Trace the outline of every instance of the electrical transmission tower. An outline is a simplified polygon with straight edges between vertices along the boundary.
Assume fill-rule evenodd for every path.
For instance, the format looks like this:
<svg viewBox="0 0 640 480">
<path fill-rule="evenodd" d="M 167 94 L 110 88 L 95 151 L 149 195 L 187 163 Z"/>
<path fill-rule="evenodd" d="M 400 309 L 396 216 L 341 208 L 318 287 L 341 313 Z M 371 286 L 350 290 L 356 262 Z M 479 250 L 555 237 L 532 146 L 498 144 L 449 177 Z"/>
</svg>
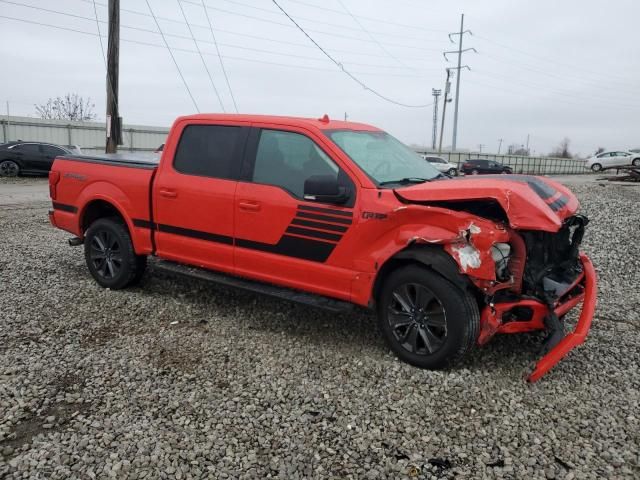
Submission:
<svg viewBox="0 0 640 480">
<path fill-rule="evenodd" d="M 447 61 L 449 61 L 447 54 L 457 54 L 458 58 L 457 67 L 453 67 L 453 69 L 457 70 L 456 83 L 456 91 L 454 111 L 454 119 L 452 143 L 452 151 L 456 151 L 458 117 L 459 107 L 460 80 L 461 78 L 461 69 L 465 68 L 470 70 L 469 65 L 462 65 L 462 54 L 468 51 L 478 52 L 475 48 L 469 48 L 463 49 L 463 38 L 466 33 L 472 35 L 471 30 L 464 30 L 464 14 L 461 14 L 460 32 L 449 33 L 449 38 L 452 43 L 455 43 L 452 38 L 453 36 L 458 35 L 458 50 L 442 52 Z"/>
<path fill-rule="evenodd" d="M 436 146 L 437 131 L 438 109 L 438 99 L 441 93 L 441 89 L 432 89 L 432 94 L 434 98 L 433 120 L 432 135 L 432 150 L 435 150 Z"/>
</svg>

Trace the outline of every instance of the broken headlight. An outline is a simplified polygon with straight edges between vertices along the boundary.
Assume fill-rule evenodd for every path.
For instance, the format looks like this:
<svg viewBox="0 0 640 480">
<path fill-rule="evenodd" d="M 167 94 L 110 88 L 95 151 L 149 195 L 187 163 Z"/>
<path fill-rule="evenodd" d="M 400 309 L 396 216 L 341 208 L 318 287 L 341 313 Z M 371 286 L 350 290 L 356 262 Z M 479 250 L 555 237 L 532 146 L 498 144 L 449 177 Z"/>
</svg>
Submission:
<svg viewBox="0 0 640 480">
<path fill-rule="evenodd" d="M 511 246 L 507 243 L 495 243 L 491 248 L 491 254 L 493 259 L 495 263 L 496 279 L 499 281 L 505 281 L 509 279 L 510 273 L 508 269 L 508 265 L 509 257 L 511 250 Z"/>
</svg>

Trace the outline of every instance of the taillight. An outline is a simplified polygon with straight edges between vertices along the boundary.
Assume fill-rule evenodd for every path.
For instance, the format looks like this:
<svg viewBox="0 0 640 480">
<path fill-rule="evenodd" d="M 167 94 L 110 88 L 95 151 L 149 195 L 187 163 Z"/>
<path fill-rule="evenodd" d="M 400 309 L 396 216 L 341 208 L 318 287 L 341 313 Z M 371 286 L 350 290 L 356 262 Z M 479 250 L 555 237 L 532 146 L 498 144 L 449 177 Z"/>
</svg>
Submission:
<svg viewBox="0 0 640 480">
<path fill-rule="evenodd" d="M 57 183 L 58 183 L 60 179 L 60 175 L 58 171 L 50 171 L 48 176 L 49 180 L 49 184 L 50 198 L 53 200 L 55 200 L 57 196 Z"/>
<path fill-rule="evenodd" d="M 468 168 L 472 167 L 472 164 L 468 163 L 465 162 L 463 165 L 463 167 Z"/>
</svg>

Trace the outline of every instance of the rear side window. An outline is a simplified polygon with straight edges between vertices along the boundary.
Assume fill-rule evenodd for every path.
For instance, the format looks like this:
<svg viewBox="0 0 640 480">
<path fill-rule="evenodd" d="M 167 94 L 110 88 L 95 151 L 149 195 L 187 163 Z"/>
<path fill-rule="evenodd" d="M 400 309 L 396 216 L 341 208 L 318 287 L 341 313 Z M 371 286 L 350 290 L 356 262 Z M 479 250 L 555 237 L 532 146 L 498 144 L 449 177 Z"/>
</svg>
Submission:
<svg viewBox="0 0 640 480">
<path fill-rule="evenodd" d="M 14 151 L 19 151 L 25 153 L 34 153 L 38 154 L 41 153 L 39 144 L 21 144 L 14 147 Z"/>
<path fill-rule="evenodd" d="M 66 152 L 60 148 L 52 146 L 47 145 L 43 145 L 42 147 L 44 155 L 57 156 L 64 155 Z"/>
<path fill-rule="evenodd" d="M 236 158 L 236 148 L 240 139 L 241 127 L 231 126 L 203 125 L 191 125 L 184 128 L 174 159 L 174 168 L 178 171 L 185 174 L 226 179 L 235 179 L 238 165 Z"/>
</svg>

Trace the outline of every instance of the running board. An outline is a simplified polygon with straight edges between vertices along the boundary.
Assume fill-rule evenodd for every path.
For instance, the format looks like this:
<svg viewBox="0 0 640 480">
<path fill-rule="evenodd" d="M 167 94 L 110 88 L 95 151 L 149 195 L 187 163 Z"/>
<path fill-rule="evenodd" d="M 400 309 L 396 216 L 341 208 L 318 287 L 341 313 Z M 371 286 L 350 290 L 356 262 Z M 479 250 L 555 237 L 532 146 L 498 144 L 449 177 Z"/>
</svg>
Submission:
<svg viewBox="0 0 640 480">
<path fill-rule="evenodd" d="M 246 279 L 204 269 L 164 260 L 158 260 L 152 263 L 153 267 L 161 271 L 224 285 L 274 297 L 281 299 L 303 304 L 337 313 L 354 311 L 355 305 L 348 302 L 308 293 L 288 288 Z"/>
</svg>

